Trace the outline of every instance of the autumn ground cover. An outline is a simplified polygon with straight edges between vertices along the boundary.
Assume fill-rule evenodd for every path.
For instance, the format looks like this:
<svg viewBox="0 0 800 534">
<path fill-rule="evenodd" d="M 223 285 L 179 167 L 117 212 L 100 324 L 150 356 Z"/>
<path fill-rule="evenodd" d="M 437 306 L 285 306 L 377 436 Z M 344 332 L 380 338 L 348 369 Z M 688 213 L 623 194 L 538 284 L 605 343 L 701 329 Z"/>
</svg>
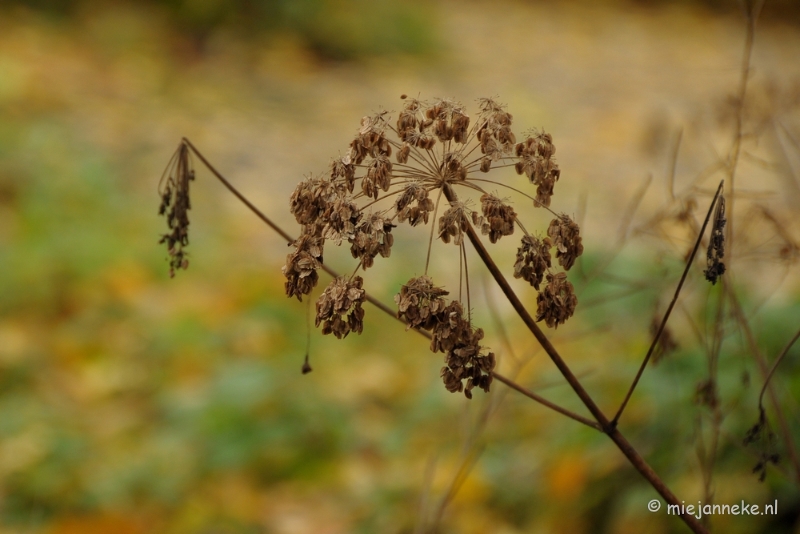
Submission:
<svg viewBox="0 0 800 534">
<path fill-rule="evenodd" d="M 364 334 L 338 342 L 311 330 L 311 374 L 300 374 L 306 347 L 307 304 L 285 298 L 281 268 L 289 249 L 197 164 L 192 191 L 190 267 L 171 280 L 159 238 L 166 226 L 158 216 L 157 179 L 184 135 L 255 204 L 294 233 L 287 200 L 299 180 L 344 152 L 365 114 L 401 108 L 400 94 L 455 97 L 470 105 L 482 96 L 497 96 L 508 105 L 516 125 L 546 129 L 553 137 L 562 173 L 553 203 L 579 221 L 586 251 L 575 266 L 576 316 L 549 335 L 606 412 L 615 411 L 651 342 L 651 324 L 667 307 L 695 232 L 722 177 L 734 134 L 745 27 L 743 18 L 691 5 L 445 2 L 373 12 L 323 3 L 329 11 L 309 28 L 292 26 L 244 36 L 226 27 L 194 37 L 177 32 L 166 11 L 118 5 L 82 9 L 68 16 L 4 5 L 0 33 L 0 531 L 62 533 L 373 532 L 684 532 L 680 520 L 645 508 L 657 495 L 602 435 L 559 416 L 496 384 L 469 401 L 442 388 L 440 356 L 429 354 L 427 341 L 368 306 Z M 771 405 L 767 405 L 781 459 L 761 484 L 752 470 L 764 448 L 742 446 L 745 433 L 758 419 L 758 394 L 764 379 L 732 304 L 715 320 L 721 287 L 703 280 L 703 251 L 669 324 L 677 348 L 648 369 L 619 426 L 681 499 L 780 504 L 778 517 L 715 516 L 710 523 L 717 532 L 797 532 L 798 479 Z M 730 268 L 756 346 L 771 363 L 799 327 L 797 259 L 800 155 L 800 34 L 796 26 L 767 18 L 756 27 L 732 222 L 740 233 Z M 476 261 L 469 257 L 476 323 L 483 325 L 505 375 L 578 412 L 582 408 Z M 372 294 L 390 305 L 400 285 L 423 270 L 427 237 L 400 227 L 394 251 L 366 274 Z M 800 443 L 796 346 L 772 380 L 791 436 Z M 442 244 L 433 248 L 432 277 L 452 280 L 459 264 Z M 714 407 L 701 396 L 716 338 L 721 349 L 714 375 L 720 401 Z M 348 251 L 329 248 L 325 263 L 347 273 L 354 267 Z M 517 243 L 500 243 L 496 261 L 511 269 Z M 515 197 L 515 206 L 546 227 L 549 218 Z M 394 46 L 383 46 L 381 27 L 393 28 Z M 533 289 L 517 286 L 525 302 L 536 302 Z"/>
</svg>

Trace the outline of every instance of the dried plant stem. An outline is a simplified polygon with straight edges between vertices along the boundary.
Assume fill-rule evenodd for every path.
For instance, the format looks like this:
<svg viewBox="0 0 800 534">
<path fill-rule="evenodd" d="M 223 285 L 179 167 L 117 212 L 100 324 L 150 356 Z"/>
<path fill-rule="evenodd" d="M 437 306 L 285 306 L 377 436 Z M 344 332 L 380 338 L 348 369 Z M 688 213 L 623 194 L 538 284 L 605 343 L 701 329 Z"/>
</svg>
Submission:
<svg viewBox="0 0 800 534">
<path fill-rule="evenodd" d="M 669 504 L 680 506 L 681 502 L 677 498 L 638 452 L 606 417 L 573 373 L 516 295 L 483 245 L 471 224 L 467 224 L 467 234 L 476 251 L 520 317 L 554 363 L 569 384 L 593 416 L 601 429 L 612 440 L 631 463 Z M 684 513 L 680 518 L 696 533 L 708 533 L 707 529 L 695 517 Z M 445 184 L 443 190 L 446 197 L 453 204 L 459 200 L 449 184 Z"/>
<path fill-rule="evenodd" d="M 715 205 L 723 187 L 724 179 L 720 183 L 697 238 L 694 247 L 686 265 L 673 297 L 667 309 L 645 357 L 625 397 L 612 422 L 612 425 L 616 426 L 636 387 L 651 357 L 675 305 L 701 242 Z"/>
<path fill-rule="evenodd" d="M 774 408 L 782 440 L 793 467 L 795 483 L 800 485 L 800 460 L 788 424 L 773 387 L 767 377 L 771 376 L 766 360 L 760 350 L 754 336 L 748 320 L 745 316 L 737 295 L 733 291 L 729 291 L 728 296 L 731 302 L 731 307 L 735 318 L 744 333 L 749 348 L 762 374 L 765 378 L 764 386 Z M 764 394 L 764 389 L 761 390 L 759 406 Z M 781 361 L 776 358 L 776 362 Z"/>
<path fill-rule="evenodd" d="M 765 392 L 774 373 L 778 366 L 794 344 L 800 337 L 800 330 L 798 330 L 783 350 L 774 361 L 773 364 L 766 377 L 759 396 L 759 408 L 763 410 L 763 399 Z"/>
</svg>

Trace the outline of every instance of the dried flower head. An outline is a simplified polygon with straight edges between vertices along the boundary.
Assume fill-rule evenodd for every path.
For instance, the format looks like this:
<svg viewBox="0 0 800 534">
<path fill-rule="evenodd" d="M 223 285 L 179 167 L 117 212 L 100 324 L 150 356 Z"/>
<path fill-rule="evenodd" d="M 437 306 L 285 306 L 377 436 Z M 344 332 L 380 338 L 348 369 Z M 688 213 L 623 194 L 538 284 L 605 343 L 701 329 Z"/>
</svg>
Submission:
<svg viewBox="0 0 800 534">
<path fill-rule="evenodd" d="M 463 390 L 467 398 L 472 398 L 471 390 L 476 386 L 488 392 L 492 381 L 492 372 L 497 362 L 493 353 L 484 354 L 480 342 L 484 335 L 483 330 L 479 328 L 473 328 L 463 316 L 463 310 L 459 302 L 453 301 L 445 310 L 441 317 L 442 321 L 434 327 L 434 336 L 431 350 L 445 352 L 445 365 L 442 369 L 440 374 L 447 390 L 451 392 L 459 392 Z"/>
<path fill-rule="evenodd" d="M 318 282 L 318 275 L 317 270 L 322 266 L 323 239 L 310 234 L 303 234 L 291 244 L 296 249 L 288 255 L 282 271 L 287 280 L 285 284 L 285 291 L 288 297 L 296 296 L 302 302 L 302 295 L 308 295 Z"/>
<path fill-rule="evenodd" d="M 577 299 L 572 284 L 567 280 L 566 273 L 561 273 L 553 274 L 548 272 L 546 275 L 547 284 L 539 294 L 537 298 L 538 307 L 537 311 L 536 320 L 539 321 L 544 320 L 548 327 L 554 328 L 563 323 L 573 315 L 577 303 Z"/>
<path fill-rule="evenodd" d="M 411 226 L 415 226 L 421 222 L 427 224 L 429 219 L 429 213 L 434 210 L 435 205 L 432 200 L 428 197 L 428 190 L 421 181 L 415 180 L 406 185 L 396 202 L 395 206 L 397 217 L 400 222 L 408 221 Z"/>
<path fill-rule="evenodd" d="M 463 242 L 463 234 L 467 231 L 470 218 L 476 225 L 478 222 L 478 215 L 476 211 L 471 210 L 467 204 L 463 202 L 457 202 L 445 211 L 439 220 L 439 236 L 445 243 L 449 243 L 452 238 L 455 245 L 461 245 Z"/>
<path fill-rule="evenodd" d="M 440 321 L 447 304 L 444 298 L 449 292 L 440 287 L 435 286 L 431 278 L 424 275 L 409 280 L 405 285 L 401 286 L 400 292 L 394 298 L 398 306 L 398 317 L 404 320 L 407 324 L 407 329 L 419 327 L 429 331 Z"/>
<path fill-rule="evenodd" d="M 319 327 L 322 323 L 322 334 L 328 334 L 332 333 L 339 339 L 346 337 L 351 331 L 360 334 L 363 330 L 363 323 L 364 311 L 362 307 L 366 294 L 363 288 L 363 279 L 359 276 L 354 276 L 351 281 L 341 277 L 334 279 L 325 290 L 316 302 L 316 312 L 315 325 Z"/>
<path fill-rule="evenodd" d="M 725 212 L 725 198 L 720 194 L 715 210 L 711 236 L 707 252 L 707 268 L 704 272 L 706 279 L 714 285 L 718 278 L 724 274 L 725 270 L 725 265 L 721 260 L 724 256 L 724 228 L 726 223 Z"/>
<path fill-rule="evenodd" d="M 545 273 L 551 266 L 551 261 L 550 248 L 552 245 L 548 237 L 541 240 L 532 236 L 523 236 L 520 247 L 517 252 L 516 261 L 514 265 L 514 277 L 523 279 L 530 283 L 538 291 Z"/>
<path fill-rule="evenodd" d="M 183 250 L 189 243 L 188 230 L 189 224 L 188 213 L 190 209 L 189 182 L 194 180 L 195 176 L 191 161 L 188 145 L 183 141 L 171 159 L 159 183 L 159 193 L 161 200 L 159 214 L 166 216 L 170 233 L 163 234 L 159 242 L 167 245 L 170 262 L 170 277 L 174 277 L 176 269 L 186 269 L 188 265 L 188 254 Z"/>
<path fill-rule="evenodd" d="M 481 226 L 482 233 L 489 236 L 491 243 L 496 243 L 500 237 L 513 234 L 516 214 L 512 207 L 497 197 L 486 192 L 480 199 L 483 216 L 483 220 Z"/>
<path fill-rule="evenodd" d="M 362 268 L 366 270 L 373 265 L 375 257 L 379 254 L 383 257 L 389 257 L 391 253 L 391 248 L 394 241 L 391 231 L 394 226 L 387 218 L 378 213 L 371 213 L 362 219 L 356 228 L 351 238 L 351 253 L 354 258 L 360 259 Z"/>
<path fill-rule="evenodd" d="M 547 233 L 557 250 L 556 255 L 560 265 L 566 270 L 570 269 L 577 258 L 582 254 L 583 250 L 582 240 L 579 234 L 579 226 L 568 216 L 563 214 L 557 218 L 552 220 Z"/>
<path fill-rule="evenodd" d="M 555 147 L 552 142 L 552 136 L 544 132 L 535 132 L 528 136 L 525 141 L 516 145 L 515 152 L 520 159 L 515 165 L 515 169 L 518 174 L 525 174 L 533 185 L 537 185 L 537 193 L 535 205 L 549 207 L 555 182 L 560 178 L 560 169 L 552 156 L 555 152 Z"/>
<path fill-rule="evenodd" d="M 486 182 L 532 198 L 533 197 L 493 178 L 512 165 L 537 188 L 535 206 L 549 206 L 555 182 L 560 176 L 551 135 L 535 131 L 519 144 L 513 129 L 513 118 L 504 105 L 493 98 L 480 98 L 477 112 L 470 115 L 464 105 L 452 98 L 439 98 L 427 101 L 402 95 L 402 107 L 395 121 L 385 110 L 363 117 L 344 155 L 331 161 L 328 174 L 307 178 L 298 185 L 290 199 L 290 210 L 304 230 L 284 268 L 287 295 L 300 297 L 310 292 L 316 283 L 325 242 L 346 243 L 364 270 L 372 266 L 377 255 L 389 258 L 394 240 L 392 228 L 405 221 L 412 227 L 431 223 L 429 243 L 436 235 L 446 243 L 456 243 L 458 262 L 466 261 L 465 236 L 477 227 L 493 243 L 513 233 L 517 225 L 524 229 L 509 201 L 485 189 Z M 447 291 L 434 285 L 427 273 L 432 247 L 428 244 L 424 275 L 410 280 L 396 297 L 398 316 L 411 326 L 432 332 L 431 351 L 444 353 L 446 357 L 442 377 L 448 389 L 470 395 L 474 386 L 488 390 L 495 357 L 481 348 L 482 329 L 472 327 L 471 312 L 460 300 L 446 301 Z M 549 283 L 540 291 L 540 320 L 545 317 L 549 326 L 563 323 L 573 313 L 576 299 L 563 274 L 551 274 L 550 246 L 556 246 L 559 262 L 568 270 L 582 250 L 578 227 L 567 216 L 560 216 L 551 227 L 545 240 L 525 236 L 518 252 L 514 275 L 539 288 L 545 275 Z M 360 277 L 356 288 L 339 279 L 327 288 L 317 304 L 317 324 L 340 337 L 355 329 L 360 331 L 363 312 L 352 300 L 337 300 L 345 291 L 362 290 Z M 462 262 L 462 280 L 469 303 L 469 272 Z M 480 214 L 469 206 L 480 195 Z M 456 193 L 457 189 L 465 194 L 461 200 Z"/>
</svg>

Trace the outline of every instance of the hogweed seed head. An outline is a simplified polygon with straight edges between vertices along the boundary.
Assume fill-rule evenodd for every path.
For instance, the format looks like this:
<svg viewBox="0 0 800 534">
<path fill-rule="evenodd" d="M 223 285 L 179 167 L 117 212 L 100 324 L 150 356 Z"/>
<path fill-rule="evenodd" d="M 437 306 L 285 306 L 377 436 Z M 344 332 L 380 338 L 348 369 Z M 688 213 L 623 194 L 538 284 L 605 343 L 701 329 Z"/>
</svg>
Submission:
<svg viewBox="0 0 800 534">
<path fill-rule="evenodd" d="M 541 240 L 532 236 L 524 236 L 517 252 L 516 261 L 514 265 L 514 277 L 523 279 L 530 283 L 538 291 L 545 273 L 551 266 L 551 260 L 550 249 L 552 244 L 548 237 Z"/>
<path fill-rule="evenodd" d="M 536 318 L 537 321 L 544 320 L 548 327 L 554 328 L 563 323 L 573 315 L 577 303 L 577 299 L 572 284 L 566 279 L 566 273 L 561 273 L 553 274 L 548 272 L 546 275 L 547 284 L 537 297 L 537 302 L 538 306 Z"/>
<path fill-rule="evenodd" d="M 461 103 L 448 97 L 428 101 L 405 97 L 395 121 L 385 110 L 363 118 L 344 155 L 331 161 L 327 174 L 309 177 L 300 182 L 290 197 L 290 211 L 304 230 L 283 268 L 287 296 L 301 298 L 311 292 L 317 282 L 324 244 L 329 241 L 339 246 L 345 242 L 363 270 L 371 267 L 378 256 L 389 258 L 394 241 L 392 227 L 406 221 L 411 227 L 432 224 L 430 236 L 458 245 L 459 262 L 466 261 L 465 236 L 475 225 L 493 243 L 513 233 L 518 225 L 524 234 L 513 272 L 540 291 L 537 318 L 554 327 L 572 315 L 577 299 L 564 273 L 552 273 L 550 247 L 555 247 L 559 264 L 567 271 L 583 251 L 578 226 L 566 216 L 557 216 L 544 239 L 529 236 L 509 201 L 483 189 L 487 182 L 510 189 L 533 200 L 535 206 L 548 208 L 556 181 L 560 178 L 552 136 L 542 131 L 532 131 L 519 142 L 513 128 L 513 116 L 494 98 L 480 98 L 477 113 L 470 114 Z M 432 332 L 431 350 L 446 354 L 441 376 L 448 391 L 464 391 L 468 398 L 475 386 L 488 391 L 496 358 L 481 347 L 482 329 L 472 326 L 470 312 L 460 300 L 447 300 L 448 291 L 436 286 L 426 273 L 404 284 L 395 299 L 399 316 L 411 327 Z M 337 278 L 318 299 L 316 324 L 339 338 L 362 330 L 364 292 L 361 277 Z M 513 167 L 536 187 L 535 197 L 493 179 L 507 167 Z M 445 201 L 444 190 L 452 192 L 458 186 L 468 193 L 463 200 Z M 480 193 L 480 212 L 471 209 L 472 192 Z"/>
<path fill-rule="evenodd" d="M 363 288 L 363 279 L 359 276 L 355 276 L 351 280 L 341 277 L 334 279 L 325 290 L 316 302 L 316 311 L 315 326 L 322 326 L 322 334 L 328 334 L 333 333 L 337 338 L 341 339 L 345 337 L 351 332 L 361 333 L 363 329 L 363 322 L 364 312 L 362 305 L 365 300 L 366 294 Z"/>
<path fill-rule="evenodd" d="M 189 243 L 188 229 L 189 225 L 188 212 L 191 208 L 189 189 L 190 183 L 195 177 L 188 145 L 183 141 L 170 161 L 161 179 L 159 186 L 159 194 L 161 198 L 159 214 L 165 216 L 170 233 L 162 234 L 159 243 L 166 244 L 170 261 L 170 277 L 174 277 L 176 269 L 186 269 L 188 265 L 188 254 L 183 250 Z"/>
<path fill-rule="evenodd" d="M 721 260 L 724 256 L 724 228 L 727 221 L 725 217 L 725 198 L 720 194 L 715 210 L 711 236 L 707 252 L 707 268 L 704 272 L 706 279 L 714 285 L 719 277 L 723 275 L 725 271 L 725 265 Z"/>
<path fill-rule="evenodd" d="M 569 270 L 573 265 L 576 259 L 582 254 L 583 250 L 582 240 L 579 234 L 579 226 L 568 216 L 563 214 L 557 218 L 552 220 L 550 224 L 547 232 L 553 244 L 557 248 L 556 257 L 560 264 L 565 270 Z"/>
</svg>

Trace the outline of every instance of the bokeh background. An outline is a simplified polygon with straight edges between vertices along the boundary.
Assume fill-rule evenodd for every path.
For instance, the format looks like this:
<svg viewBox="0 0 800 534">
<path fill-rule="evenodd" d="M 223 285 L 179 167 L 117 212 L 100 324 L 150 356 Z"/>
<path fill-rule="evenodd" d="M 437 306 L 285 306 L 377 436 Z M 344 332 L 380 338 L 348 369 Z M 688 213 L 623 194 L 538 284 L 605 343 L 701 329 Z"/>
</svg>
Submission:
<svg viewBox="0 0 800 534">
<path fill-rule="evenodd" d="M 61 534 L 130 533 L 685 533 L 680 520 L 645 508 L 657 495 L 604 436 L 552 413 L 499 384 L 471 401 L 445 391 L 439 378 L 440 356 L 430 354 L 425 340 L 370 306 L 364 334 L 339 341 L 310 332 L 312 374 L 301 375 L 307 333 L 307 304 L 284 298 L 281 268 L 288 248 L 199 165 L 192 191 L 190 268 L 171 279 L 159 235 L 157 180 L 184 135 L 254 203 L 294 234 L 287 198 L 298 181 L 345 151 L 364 114 L 400 108 L 399 95 L 457 97 L 474 111 L 476 98 L 495 95 L 508 104 L 518 134 L 534 126 L 552 132 L 562 173 L 552 205 L 580 221 L 587 251 L 571 276 L 581 299 L 575 317 L 552 334 L 555 344 L 607 413 L 616 409 L 649 344 L 651 321 L 666 308 L 692 240 L 686 221 L 701 221 L 732 144 L 746 25 L 738 2 L 586 2 L 325 0 L 233 2 L 212 0 L 0 2 L 0 532 Z M 800 489 L 784 440 L 773 445 L 783 458 L 760 483 L 752 471 L 761 449 L 741 445 L 745 432 L 758 419 L 757 398 L 763 378 L 741 326 L 726 316 L 714 323 L 719 290 L 704 282 L 702 250 L 670 326 L 679 346 L 647 371 L 620 427 L 682 500 L 761 504 L 779 502 L 778 516 L 711 518 L 716 532 L 800 532 Z M 734 224 L 739 237 L 731 271 L 758 349 L 771 362 L 800 325 L 800 282 L 797 274 L 800 186 L 800 10 L 792 0 L 767 1 L 757 27 L 745 112 Z M 472 257 L 472 304 L 504 371 L 520 383 L 583 414 L 582 408 Z M 398 227 L 394 254 L 366 274 L 366 289 L 389 304 L 401 283 L 423 271 L 427 233 Z M 795 346 L 773 381 L 793 442 L 800 443 L 800 359 Z M 697 398 L 697 387 L 707 379 L 715 323 L 724 335 L 717 374 L 720 404 L 716 411 Z M 434 246 L 432 272 L 437 280 L 453 280 L 459 265 L 451 247 Z M 517 207 L 528 227 L 543 232 L 550 218 L 521 200 Z M 354 267 L 348 251 L 327 250 L 325 263 L 347 273 Z M 510 273 L 516 244 L 506 241 L 492 251 Z M 527 303 L 535 303 L 535 292 L 516 284 Z"/>
</svg>

